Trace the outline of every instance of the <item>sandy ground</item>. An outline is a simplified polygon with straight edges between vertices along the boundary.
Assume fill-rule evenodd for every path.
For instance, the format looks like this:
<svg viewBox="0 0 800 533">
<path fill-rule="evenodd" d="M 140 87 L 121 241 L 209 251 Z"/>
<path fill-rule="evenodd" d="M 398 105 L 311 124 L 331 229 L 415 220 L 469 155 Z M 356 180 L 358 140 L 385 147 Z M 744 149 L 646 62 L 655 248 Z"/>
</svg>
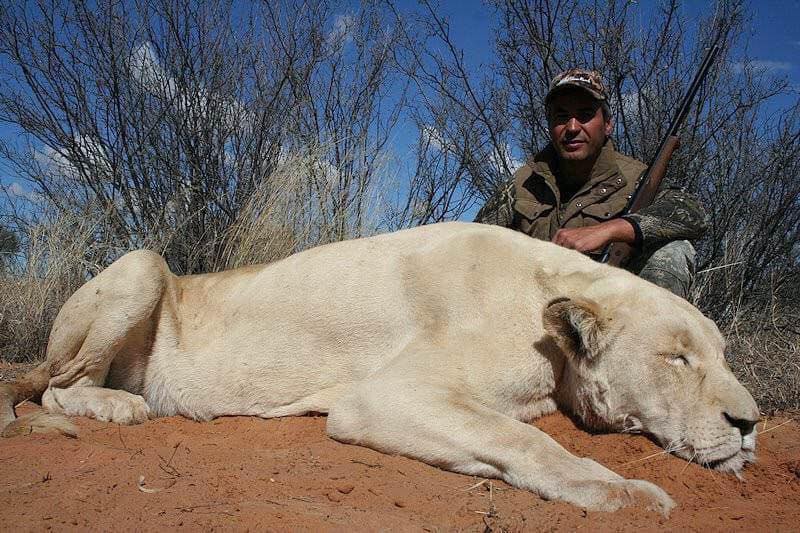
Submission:
<svg viewBox="0 0 800 533">
<path fill-rule="evenodd" d="M 386 530 L 465 531 L 686 529 L 694 531 L 797 530 L 800 507 L 800 424 L 786 417 L 763 420 L 759 425 L 759 463 L 747 469 L 744 480 L 710 471 L 665 454 L 645 437 L 629 435 L 590 435 L 559 414 L 546 417 L 536 423 L 574 453 L 591 457 L 627 477 L 651 480 L 667 490 L 680 505 L 667 520 L 644 510 L 625 510 L 615 513 L 587 512 L 563 503 L 547 502 L 528 492 L 512 488 L 501 482 L 449 473 L 403 457 L 385 455 L 368 449 L 338 443 L 325 436 L 325 416 L 265 420 L 233 416 L 202 424 L 177 417 L 158 419 L 139 426 L 122 426 L 78 418 L 79 438 L 36 434 L 0 440 L 0 530 L 206 530 Z M 28 403 L 18 411 L 28 412 L 39 407 Z"/>
</svg>

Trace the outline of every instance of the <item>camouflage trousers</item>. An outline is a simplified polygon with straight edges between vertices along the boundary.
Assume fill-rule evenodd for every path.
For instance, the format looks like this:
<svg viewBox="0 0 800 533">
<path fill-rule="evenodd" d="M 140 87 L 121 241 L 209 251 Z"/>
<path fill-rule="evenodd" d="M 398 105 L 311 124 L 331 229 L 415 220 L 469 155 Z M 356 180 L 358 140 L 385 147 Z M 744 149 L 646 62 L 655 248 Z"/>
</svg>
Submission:
<svg viewBox="0 0 800 533">
<path fill-rule="evenodd" d="M 671 241 L 659 248 L 644 251 L 633 258 L 626 268 L 635 274 L 644 279 L 669 290 L 684 299 L 688 299 L 695 274 L 695 249 L 689 241 L 683 240 L 679 241 Z"/>
</svg>

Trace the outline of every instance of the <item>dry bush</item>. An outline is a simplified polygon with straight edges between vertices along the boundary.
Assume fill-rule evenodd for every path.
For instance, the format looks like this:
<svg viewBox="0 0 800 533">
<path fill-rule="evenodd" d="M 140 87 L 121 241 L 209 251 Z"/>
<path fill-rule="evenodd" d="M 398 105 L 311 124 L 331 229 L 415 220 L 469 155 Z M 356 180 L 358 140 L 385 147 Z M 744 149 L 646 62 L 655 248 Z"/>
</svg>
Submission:
<svg viewBox="0 0 800 533">
<path fill-rule="evenodd" d="M 403 83 L 389 66 L 396 37 L 377 3 L 366 3 L 350 9 L 328 0 L 283 0 L 279 2 L 209 2 L 154 0 L 129 4 L 113 1 L 48 0 L 22 3 L 0 0 L 0 120 L 19 129 L 21 142 L 0 140 L 0 164 L 59 213 L 83 213 L 89 205 L 101 205 L 110 220 L 103 240 L 125 248 L 147 246 L 161 231 L 170 230 L 155 244 L 175 272 L 185 274 L 214 271 L 233 244 L 226 242 L 231 226 L 247 218 L 246 204 L 253 210 L 252 197 L 284 187 L 283 183 L 268 183 L 286 154 L 316 152 L 304 174 L 315 213 L 326 233 L 311 240 L 334 241 L 361 234 L 356 229 L 367 224 L 368 197 L 403 103 Z"/>
<path fill-rule="evenodd" d="M 745 266 L 750 253 L 748 246 L 726 246 L 724 254 L 711 266 L 698 272 L 691 300 L 707 314 L 715 318 L 727 340 L 726 358 L 734 372 L 754 396 L 762 412 L 771 413 L 781 410 L 800 410 L 800 311 L 797 299 L 799 279 L 788 269 L 778 269 L 767 279 L 755 284 Z M 718 297 L 724 290 L 725 298 Z"/>
<path fill-rule="evenodd" d="M 43 358 L 51 325 L 59 309 L 70 295 L 85 282 L 89 273 L 96 273 L 101 266 L 91 261 L 99 246 L 94 240 L 99 222 L 95 217 L 59 217 L 30 226 L 19 258 L 5 270 L 0 270 L 0 356 L 7 361 L 31 362 Z"/>
</svg>

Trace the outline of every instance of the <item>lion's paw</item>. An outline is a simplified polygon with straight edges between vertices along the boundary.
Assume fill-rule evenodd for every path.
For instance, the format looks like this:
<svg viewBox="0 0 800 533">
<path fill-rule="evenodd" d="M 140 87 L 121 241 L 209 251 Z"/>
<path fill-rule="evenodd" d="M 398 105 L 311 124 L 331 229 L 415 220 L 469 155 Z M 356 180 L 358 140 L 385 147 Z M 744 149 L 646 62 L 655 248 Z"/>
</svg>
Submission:
<svg viewBox="0 0 800 533">
<path fill-rule="evenodd" d="M 69 416 L 86 416 L 101 421 L 129 425 L 142 423 L 149 419 L 150 409 L 143 397 L 124 391 L 93 387 L 76 387 L 64 389 L 48 389 L 43 396 L 43 405 L 50 411 L 62 413 Z"/>
<path fill-rule="evenodd" d="M 613 481 L 607 483 L 611 486 L 610 494 L 613 494 L 612 498 L 620 502 L 619 507 L 626 507 L 630 506 L 644 508 L 657 512 L 668 518 L 670 511 L 677 505 L 674 501 L 663 489 L 649 482 L 641 480 L 625 480 Z"/>
<path fill-rule="evenodd" d="M 600 480 L 589 480 L 580 482 L 573 486 L 564 499 L 570 502 L 593 511 L 613 511 L 626 507 L 636 507 L 643 508 L 657 512 L 667 517 L 676 504 L 666 492 L 657 486 L 647 481 L 621 479 L 612 481 Z"/>
<path fill-rule="evenodd" d="M 150 411 L 149 407 L 145 401 L 141 396 L 125 393 L 129 395 L 125 398 L 117 397 L 113 398 L 110 402 L 110 417 L 108 408 L 101 416 L 96 416 L 97 419 L 103 421 L 109 421 L 120 424 L 129 425 L 143 423 L 149 419 Z"/>
</svg>

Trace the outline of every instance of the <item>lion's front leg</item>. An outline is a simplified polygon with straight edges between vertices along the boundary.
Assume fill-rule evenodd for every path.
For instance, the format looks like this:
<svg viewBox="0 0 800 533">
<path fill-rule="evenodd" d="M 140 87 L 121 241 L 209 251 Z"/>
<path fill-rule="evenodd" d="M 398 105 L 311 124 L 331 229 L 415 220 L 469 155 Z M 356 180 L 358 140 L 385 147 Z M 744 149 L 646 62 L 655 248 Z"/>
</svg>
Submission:
<svg viewBox="0 0 800 533">
<path fill-rule="evenodd" d="M 641 506 L 667 515 L 675 504 L 663 490 L 646 481 L 625 479 L 594 461 L 574 456 L 541 430 L 504 415 L 443 384 L 436 384 L 430 373 L 423 377 L 410 368 L 404 368 L 402 372 L 384 371 L 357 385 L 335 403 L 330 412 L 327 425 L 328 434 L 335 439 L 348 443 L 366 446 L 386 453 L 399 454 L 450 470 L 470 475 L 499 478 L 516 487 L 530 490 L 549 500 L 561 500 L 592 510 L 612 511 L 627 506 Z"/>
</svg>

